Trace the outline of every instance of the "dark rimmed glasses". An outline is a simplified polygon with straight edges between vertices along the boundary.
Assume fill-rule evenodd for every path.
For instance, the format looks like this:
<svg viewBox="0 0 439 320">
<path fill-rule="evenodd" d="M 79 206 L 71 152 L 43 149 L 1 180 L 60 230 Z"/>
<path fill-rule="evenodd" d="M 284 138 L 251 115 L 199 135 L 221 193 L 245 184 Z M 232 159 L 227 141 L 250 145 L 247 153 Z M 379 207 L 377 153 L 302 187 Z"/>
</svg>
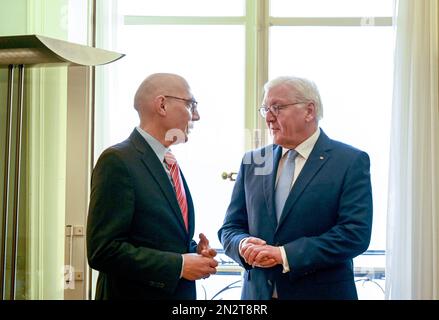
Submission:
<svg viewBox="0 0 439 320">
<path fill-rule="evenodd" d="M 262 117 L 265 119 L 269 111 L 273 116 L 277 117 L 279 113 L 279 111 L 290 106 L 306 103 L 307 102 L 300 101 L 302 102 L 298 102 L 281 105 L 273 105 L 269 107 L 265 105 L 262 105 L 259 109 L 259 111 Z"/>
<path fill-rule="evenodd" d="M 168 95 L 163 96 L 166 98 L 170 98 L 180 100 L 186 102 L 186 108 L 192 113 L 194 113 L 197 108 L 198 102 L 194 99 L 187 99 L 174 96 Z"/>
</svg>

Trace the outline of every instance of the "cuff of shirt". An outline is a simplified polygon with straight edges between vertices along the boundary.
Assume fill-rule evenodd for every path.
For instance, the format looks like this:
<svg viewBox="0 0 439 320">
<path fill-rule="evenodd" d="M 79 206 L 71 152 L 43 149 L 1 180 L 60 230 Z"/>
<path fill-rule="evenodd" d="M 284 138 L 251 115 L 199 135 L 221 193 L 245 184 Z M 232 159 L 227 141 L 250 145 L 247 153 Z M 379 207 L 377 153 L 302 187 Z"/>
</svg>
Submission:
<svg viewBox="0 0 439 320">
<path fill-rule="evenodd" d="M 290 269 L 288 261 L 286 254 L 286 252 L 283 246 L 279 246 L 280 250 L 282 259 L 283 271 L 281 272 L 286 273 L 290 271 Z"/>
<path fill-rule="evenodd" d="M 184 262 L 184 255 L 182 255 L 182 262 L 181 267 L 180 280 L 183 276 L 183 272 Z"/>
<path fill-rule="evenodd" d="M 242 255 L 240 253 L 242 244 L 243 242 L 244 241 L 250 237 L 246 237 L 242 239 L 241 239 L 239 243 L 238 250 L 239 255 Z"/>
</svg>

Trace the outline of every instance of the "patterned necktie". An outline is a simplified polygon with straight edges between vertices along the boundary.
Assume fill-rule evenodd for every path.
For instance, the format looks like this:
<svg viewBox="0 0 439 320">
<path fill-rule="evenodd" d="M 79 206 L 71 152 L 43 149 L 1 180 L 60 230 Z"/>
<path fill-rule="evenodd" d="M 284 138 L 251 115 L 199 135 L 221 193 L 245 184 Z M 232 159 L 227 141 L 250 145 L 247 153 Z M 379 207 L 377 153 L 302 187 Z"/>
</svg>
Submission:
<svg viewBox="0 0 439 320">
<path fill-rule="evenodd" d="M 165 162 L 170 173 L 176 194 L 177 200 L 181 210 L 186 228 L 188 231 L 188 208 L 187 201 L 182 179 L 180 173 L 179 167 L 175 157 L 172 153 L 168 151 L 165 155 Z"/>
<path fill-rule="evenodd" d="M 276 213 L 277 221 L 279 221 L 287 198 L 289 194 L 291 187 L 294 175 L 295 165 L 295 159 L 298 154 L 296 150 L 289 150 L 286 158 L 283 164 L 283 168 L 279 177 L 275 192 L 275 201 Z"/>
</svg>

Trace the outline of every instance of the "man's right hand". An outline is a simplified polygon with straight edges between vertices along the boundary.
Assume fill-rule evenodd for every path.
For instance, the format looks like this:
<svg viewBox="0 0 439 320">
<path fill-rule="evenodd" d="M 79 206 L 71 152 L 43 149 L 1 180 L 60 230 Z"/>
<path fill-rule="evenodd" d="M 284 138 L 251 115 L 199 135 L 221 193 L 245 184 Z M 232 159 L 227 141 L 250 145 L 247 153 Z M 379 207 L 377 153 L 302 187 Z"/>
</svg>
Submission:
<svg viewBox="0 0 439 320">
<path fill-rule="evenodd" d="M 245 259 L 246 259 L 246 251 L 248 256 L 248 249 L 254 246 L 262 246 L 266 244 L 266 241 L 256 237 L 247 237 L 241 242 L 239 250 L 239 254 Z"/>
<path fill-rule="evenodd" d="M 196 280 L 204 278 L 208 278 L 211 274 L 215 274 L 218 263 L 215 259 L 203 256 L 198 254 L 192 253 L 182 254 L 184 259 L 182 277 L 188 280 Z"/>
</svg>

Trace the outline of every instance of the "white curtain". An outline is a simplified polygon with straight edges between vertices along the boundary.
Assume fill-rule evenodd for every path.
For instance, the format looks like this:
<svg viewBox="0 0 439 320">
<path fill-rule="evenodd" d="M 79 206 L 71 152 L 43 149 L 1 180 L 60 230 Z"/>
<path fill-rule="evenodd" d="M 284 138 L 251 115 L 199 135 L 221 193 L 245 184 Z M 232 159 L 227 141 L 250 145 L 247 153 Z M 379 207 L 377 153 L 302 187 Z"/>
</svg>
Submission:
<svg viewBox="0 0 439 320">
<path fill-rule="evenodd" d="M 439 40 L 438 23 L 439 9 L 438 0 L 399 0 L 396 5 L 396 41 L 390 163 L 388 221 L 387 230 L 386 299 L 439 299 L 439 113 L 438 52 Z"/>
<path fill-rule="evenodd" d="M 95 162 L 103 150 L 112 144 L 110 137 L 111 133 L 114 129 L 112 125 L 108 110 L 112 110 L 119 102 L 117 86 L 121 65 L 124 61 L 122 57 L 122 61 L 96 68 L 96 97 L 95 115 L 94 156 Z M 121 0 L 97 0 L 96 11 L 97 18 L 96 29 L 96 43 L 98 48 L 124 53 L 123 51 L 119 51 L 118 44 L 118 31 L 123 24 L 123 16 L 117 13 Z"/>
</svg>

